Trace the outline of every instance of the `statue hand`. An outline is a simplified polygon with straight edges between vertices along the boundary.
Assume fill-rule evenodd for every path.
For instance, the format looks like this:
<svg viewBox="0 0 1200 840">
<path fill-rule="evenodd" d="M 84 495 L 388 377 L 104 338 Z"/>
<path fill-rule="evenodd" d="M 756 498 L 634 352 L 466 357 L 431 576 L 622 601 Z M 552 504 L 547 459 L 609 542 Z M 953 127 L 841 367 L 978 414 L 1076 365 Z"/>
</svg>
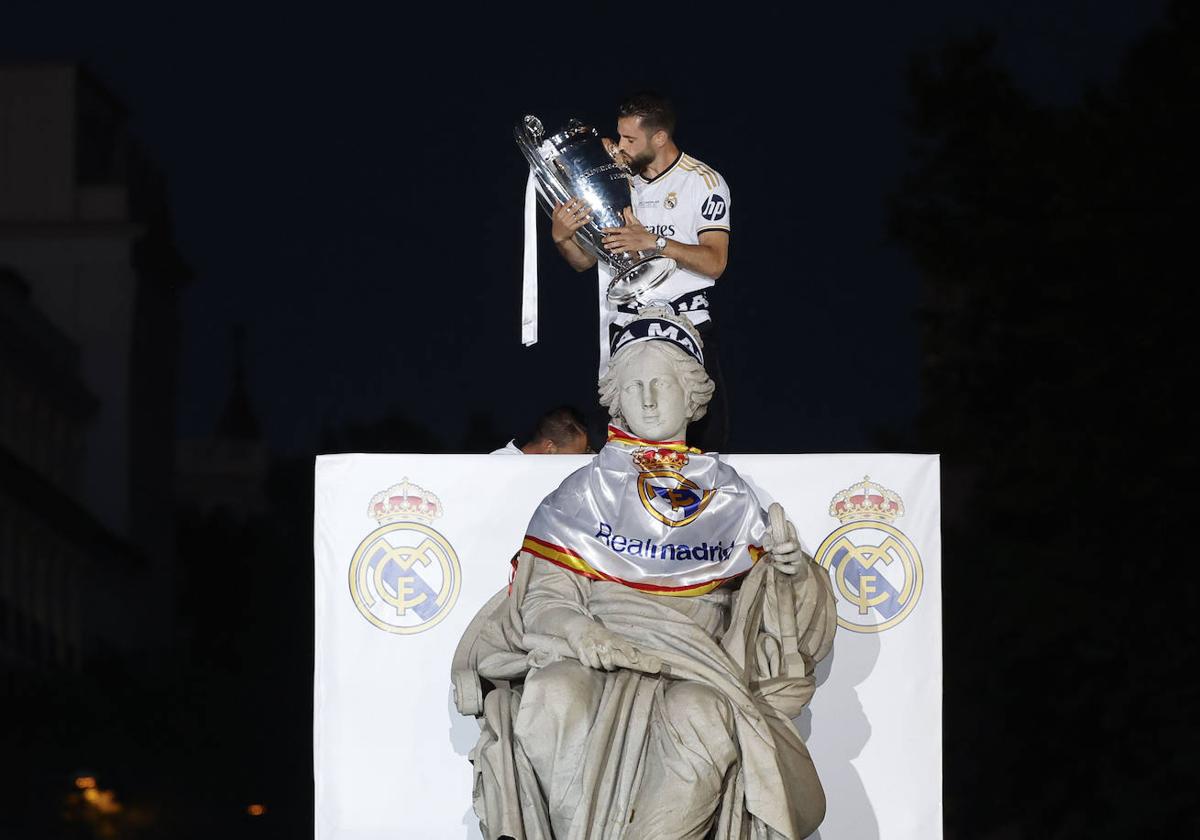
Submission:
<svg viewBox="0 0 1200 840">
<path fill-rule="evenodd" d="M 764 547 L 770 555 L 773 566 L 782 573 L 792 575 L 806 569 L 806 562 L 797 533 L 792 522 L 787 519 L 782 506 L 773 502 L 768 509 L 769 531 L 764 542 Z"/>
<path fill-rule="evenodd" d="M 621 637 L 593 621 L 582 630 L 569 633 L 567 637 L 568 642 L 581 664 L 594 669 L 611 671 L 628 664 L 638 664 L 640 652 Z"/>
</svg>

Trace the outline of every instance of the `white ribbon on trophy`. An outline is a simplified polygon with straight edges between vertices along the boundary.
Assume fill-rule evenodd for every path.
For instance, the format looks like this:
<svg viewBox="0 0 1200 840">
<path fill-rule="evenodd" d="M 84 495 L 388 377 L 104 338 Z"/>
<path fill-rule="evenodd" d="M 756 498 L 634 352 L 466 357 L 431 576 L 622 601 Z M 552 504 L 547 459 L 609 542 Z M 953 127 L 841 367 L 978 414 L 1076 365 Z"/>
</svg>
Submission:
<svg viewBox="0 0 1200 840">
<path fill-rule="evenodd" d="M 524 346 L 530 346 L 538 342 L 537 327 L 538 308 L 537 285 L 537 254 L 536 185 L 534 173 L 531 168 L 528 176 L 525 194 L 524 215 L 524 242 L 521 329 L 521 341 Z"/>
</svg>

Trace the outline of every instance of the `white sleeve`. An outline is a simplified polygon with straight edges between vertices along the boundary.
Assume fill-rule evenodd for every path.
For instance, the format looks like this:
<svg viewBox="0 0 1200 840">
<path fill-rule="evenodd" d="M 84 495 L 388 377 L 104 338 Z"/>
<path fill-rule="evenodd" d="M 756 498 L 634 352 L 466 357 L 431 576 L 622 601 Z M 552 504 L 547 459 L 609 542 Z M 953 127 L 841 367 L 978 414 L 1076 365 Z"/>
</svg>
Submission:
<svg viewBox="0 0 1200 840">
<path fill-rule="evenodd" d="M 696 229 L 697 236 L 704 232 L 718 230 L 730 232 L 730 216 L 731 198 L 729 188 L 723 177 L 717 173 L 714 184 L 704 181 L 700 182 L 695 198 L 697 210 Z"/>
</svg>

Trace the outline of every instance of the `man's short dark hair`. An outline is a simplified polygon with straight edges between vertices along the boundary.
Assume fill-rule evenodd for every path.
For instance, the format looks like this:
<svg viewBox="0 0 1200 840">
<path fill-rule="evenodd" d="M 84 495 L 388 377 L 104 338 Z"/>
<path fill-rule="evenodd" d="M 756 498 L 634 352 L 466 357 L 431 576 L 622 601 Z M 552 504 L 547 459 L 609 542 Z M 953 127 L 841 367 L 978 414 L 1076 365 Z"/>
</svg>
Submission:
<svg viewBox="0 0 1200 840">
<path fill-rule="evenodd" d="M 572 406 L 564 405 L 546 412 L 540 419 L 530 442 L 535 443 L 542 440 L 552 441 L 561 449 L 573 444 L 580 434 L 587 436 L 586 422 L 582 414 Z"/>
<path fill-rule="evenodd" d="M 640 124 L 651 136 L 659 130 L 664 130 L 668 136 L 674 137 L 676 122 L 676 114 L 671 102 L 660 94 L 649 90 L 632 95 L 618 107 L 618 118 L 632 116 L 640 118 Z"/>
</svg>

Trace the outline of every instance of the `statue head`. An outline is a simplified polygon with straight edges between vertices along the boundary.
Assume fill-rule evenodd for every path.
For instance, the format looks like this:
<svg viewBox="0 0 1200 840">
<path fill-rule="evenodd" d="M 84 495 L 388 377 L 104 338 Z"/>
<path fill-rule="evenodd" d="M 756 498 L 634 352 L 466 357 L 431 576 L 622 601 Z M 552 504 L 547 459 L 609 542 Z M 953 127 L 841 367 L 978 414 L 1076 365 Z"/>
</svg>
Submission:
<svg viewBox="0 0 1200 840">
<path fill-rule="evenodd" d="M 703 366 L 702 342 L 694 327 L 685 319 L 677 316 L 668 308 L 645 308 L 615 336 L 609 367 L 598 384 L 601 404 L 608 409 L 614 423 L 638 437 L 656 441 L 685 439 L 687 423 L 703 418 L 716 387 Z"/>
</svg>

